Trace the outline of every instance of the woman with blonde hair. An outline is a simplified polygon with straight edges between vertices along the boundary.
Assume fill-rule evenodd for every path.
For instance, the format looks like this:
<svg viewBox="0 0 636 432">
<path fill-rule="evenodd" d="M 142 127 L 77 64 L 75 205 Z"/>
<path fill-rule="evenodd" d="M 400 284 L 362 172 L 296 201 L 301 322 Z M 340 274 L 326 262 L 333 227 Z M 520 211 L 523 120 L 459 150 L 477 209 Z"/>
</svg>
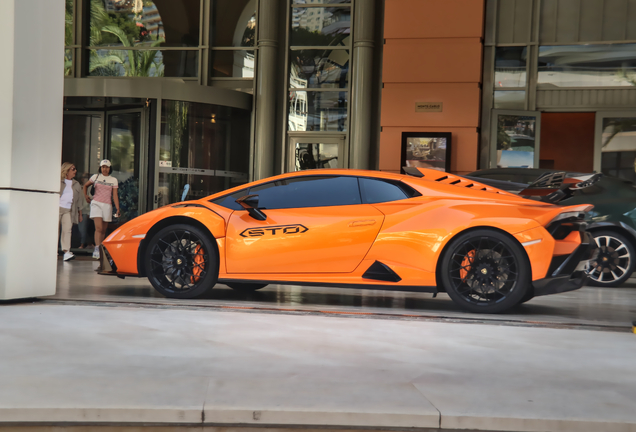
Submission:
<svg viewBox="0 0 636 432">
<path fill-rule="evenodd" d="M 72 226 L 82 221 L 82 216 L 80 208 L 80 195 L 81 187 L 78 181 L 74 179 L 77 170 L 73 163 L 64 162 L 61 167 L 61 178 L 59 208 L 59 224 L 61 227 L 61 246 L 64 253 L 63 261 L 68 261 L 75 258 L 74 254 L 70 251 Z"/>
</svg>

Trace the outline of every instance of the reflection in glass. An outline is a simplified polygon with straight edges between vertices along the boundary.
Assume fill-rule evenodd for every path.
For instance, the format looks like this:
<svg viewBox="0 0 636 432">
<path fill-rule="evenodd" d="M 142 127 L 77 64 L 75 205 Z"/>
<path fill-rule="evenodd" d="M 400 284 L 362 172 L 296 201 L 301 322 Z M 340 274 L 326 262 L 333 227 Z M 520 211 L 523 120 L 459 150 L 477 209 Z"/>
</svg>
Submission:
<svg viewBox="0 0 636 432">
<path fill-rule="evenodd" d="M 447 138 L 443 137 L 426 137 L 424 132 L 422 137 L 408 137 L 406 140 L 406 156 L 405 161 L 407 167 L 418 167 L 434 169 L 441 171 L 446 171 L 447 161 Z"/>
<path fill-rule="evenodd" d="M 602 171 L 604 174 L 618 177 L 632 181 L 636 181 L 636 118 L 633 117 L 629 118 L 603 118 L 602 147 L 602 157 L 601 161 Z"/>
<path fill-rule="evenodd" d="M 114 76 L 137 77 L 196 77 L 198 73 L 198 51 L 176 51 L 146 50 L 105 50 L 89 50 L 89 76 Z"/>
<path fill-rule="evenodd" d="M 296 143 L 294 149 L 295 171 L 320 168 L 338 168 L 338 154 L 339 148 L 338 144 L 310 143 Z"/>
<path fill-rule="evenodd" d="M 290 54 L 290 88 L 347 88 L 349 77 L 349 50 L 293 50 Z"/>
<path fill-rule="evenodd" d="M 539 46 L 538 79 L 539 84 L 561 87 L 595 87 L 618 86 L 636 86 L 636 44 L 606 44 L 599 45 Z"/>
<path fill-rule="evenodd" d="M 68 76 L 72 75 L 73 62 L 73 58 L 72 53 L 73 55 L 73 50 L 69 49 L 65 49 L 64 60 L 64 76 Z"/>
<path fill-rule="evenodd" d="M 255 47 L 256 16 L 256 0 L 217 0 L 212 2 L 213 8 L 213 13 L 211 26 L 212 42 L 212 46 L 221 47 Z"/>
<path fill-rule="evenodd" d="M 159 46 L 182 47 L 195 47 L 199 45 L 200 0 L 163 1 L 141 0 L 128 1 L 114 0 L 90 0 L 90 39 L 89 43 L 90 47 L 109 46 L 142 46 L 155 47 Z"/>
<path fill-rule="evenodd" d="M 185 185 L 190 185 L 187 200 L 207 196 L 225 189 L 246 183 L 248 178 L 249 158 L 250 112 L 236 108 L 189 102 L 164 100 L 162 106 L 160 150 L 159 159 L 160 187 L 161 205 L 180 201 Z"/>
<path fill-rule="evenodd" d="M 294 7 L 292 10 L 292 19 L 290 39 L 290 46 L 343 46 L 349 44 L 351 13 L 351 9 L 347 7 L 309 8 L 300 8 Z"/>
<path fill-rule="evenodd" d="M 214 50 L 210 52 L 212 64 L 211 77 L 254 78 L 254 51 L 250 50 Z"/>
<path fill-rule="evenodd" d="M 73 35 L 73 22 L 74 24 L 73 15 L 74 7 L 73 0 L 65 0 L 65 46 L 73 45 L 74 40 Z"/>
<path fill-rule="evenodd" d="M 526 65 L 527 47 L 496 47 L 495 70 L 495 79 L 494 83 L 495 87 L 525 87 L 526 81 Z"/>
<path fill-rule="evenodd" d="M 497 168 L 517 167 L 528 168 L 534 168 L 535 137 L 536 121 L 536 117 L 532 116 L 506 115 L 499 114 L 497 121 Z"/>
<path fill-rule="evenodd" d="M 77 169 L 77 175 L 78 179 L 85 173 L 93 174 L 97 173 L 100 161 L 104 158 L 102 142 L 102 119 L 100 114 L 65 114 L 63 118 L 62 160 L 74 163 Z"/>
<path fill-rule="evenodd" d="M 289 131 L 347 131 L 347 116 L 348 92 L 344 91 L 340 92 L 304 91 L 289 91 L 289 108 L 288 121 Z"/>
<path fill-rule="evenodd" d="M 494 108 L 499 109 L 509 109 L 511 110 L 516 109 L 520 110 L 525 108 L 525 91 L 494 91 Z"/>
<path fill-rule="evenodd" d="M 139 208 L 139 163 L 141 139 L 141 112 L 136 112 L 117 114 L 109 116 L 108 126 L 110 141 L 110 158 L 112 165 L 112 175 L 118 180 L 119 186 L 118 192 L 121 214 L 118 222 L 125 222 L 138 216 Z"/>
</svg>

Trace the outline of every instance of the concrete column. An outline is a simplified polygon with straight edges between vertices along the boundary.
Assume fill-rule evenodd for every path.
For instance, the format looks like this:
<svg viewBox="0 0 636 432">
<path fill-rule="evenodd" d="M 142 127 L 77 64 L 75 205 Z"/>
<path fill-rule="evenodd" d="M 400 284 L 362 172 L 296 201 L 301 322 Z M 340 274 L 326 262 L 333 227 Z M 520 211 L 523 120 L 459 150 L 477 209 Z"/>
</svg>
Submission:
<svg viewBox="0 0 636 432">
<path fill-rule="evenodd" d="M 65 0 L 1 0 L 0 5 L 0 57 L 3 63 L 0 72 L 0 300 L 49 295 L 55 294 L 57 250 L 63 103 L 63 64 Z"/>
<path fill-rule="evenodd" d="M 254 156 L 254 180 L 265 178 L 274 174 L 275 147 L 276 99 L 278 35 L 278 0 L 267 0 L 259 2 L 258 27 L 258 57 L 256 89 L 255 151 Z"/>
<path fill-rule="evenodd" d="M 356 0 L 354 4 L 354 15 L 352 65 L 352 92 L 350 100 L 351 106 L 350 157 L 349 168 L 364 169 L 370 169 L 372 165 L 370 160 L 371 148 L 371 122 L 373 109 L 371 105 L 373 85 L 372 75 L 373 69 L 374 41 L 374 14 L 375 0 Z"/>
</svg>

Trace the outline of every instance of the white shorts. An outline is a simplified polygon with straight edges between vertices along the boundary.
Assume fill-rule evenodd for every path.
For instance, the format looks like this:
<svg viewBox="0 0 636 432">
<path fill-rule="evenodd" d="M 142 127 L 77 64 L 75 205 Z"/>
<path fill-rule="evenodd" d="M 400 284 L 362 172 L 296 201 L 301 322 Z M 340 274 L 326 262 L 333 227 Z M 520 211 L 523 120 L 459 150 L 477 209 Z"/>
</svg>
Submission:
<svg viewBox="0 0 636 432">
<path fill-rule="evenodd" d="M 90 219 L 98 218 L 102 218 L 104 222 L 112 222 L 112 205 L 100 202 L 93 200 L 90 205 Z"/>
</svg>

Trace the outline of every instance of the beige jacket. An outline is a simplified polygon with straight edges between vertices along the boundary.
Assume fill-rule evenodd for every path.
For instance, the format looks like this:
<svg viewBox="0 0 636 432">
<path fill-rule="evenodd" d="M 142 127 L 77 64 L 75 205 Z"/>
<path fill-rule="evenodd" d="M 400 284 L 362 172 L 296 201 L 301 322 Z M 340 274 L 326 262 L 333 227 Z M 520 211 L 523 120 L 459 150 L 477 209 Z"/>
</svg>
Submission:
<svg viewBox="0 0 636 432">
<path fill-rule="evenodd" d="M 79 224 L 79 217 L 80 195 L 82 200 L 84 199 L 83 195 L 81 191 L 82 189 L 79 182 L 73 178 L 72 182 L 73 196 L 71 211 L 72 224 Z M 66 184 L 64 180 L 61 180 L 60 197 L 64 191 Z"/>
</svg>

